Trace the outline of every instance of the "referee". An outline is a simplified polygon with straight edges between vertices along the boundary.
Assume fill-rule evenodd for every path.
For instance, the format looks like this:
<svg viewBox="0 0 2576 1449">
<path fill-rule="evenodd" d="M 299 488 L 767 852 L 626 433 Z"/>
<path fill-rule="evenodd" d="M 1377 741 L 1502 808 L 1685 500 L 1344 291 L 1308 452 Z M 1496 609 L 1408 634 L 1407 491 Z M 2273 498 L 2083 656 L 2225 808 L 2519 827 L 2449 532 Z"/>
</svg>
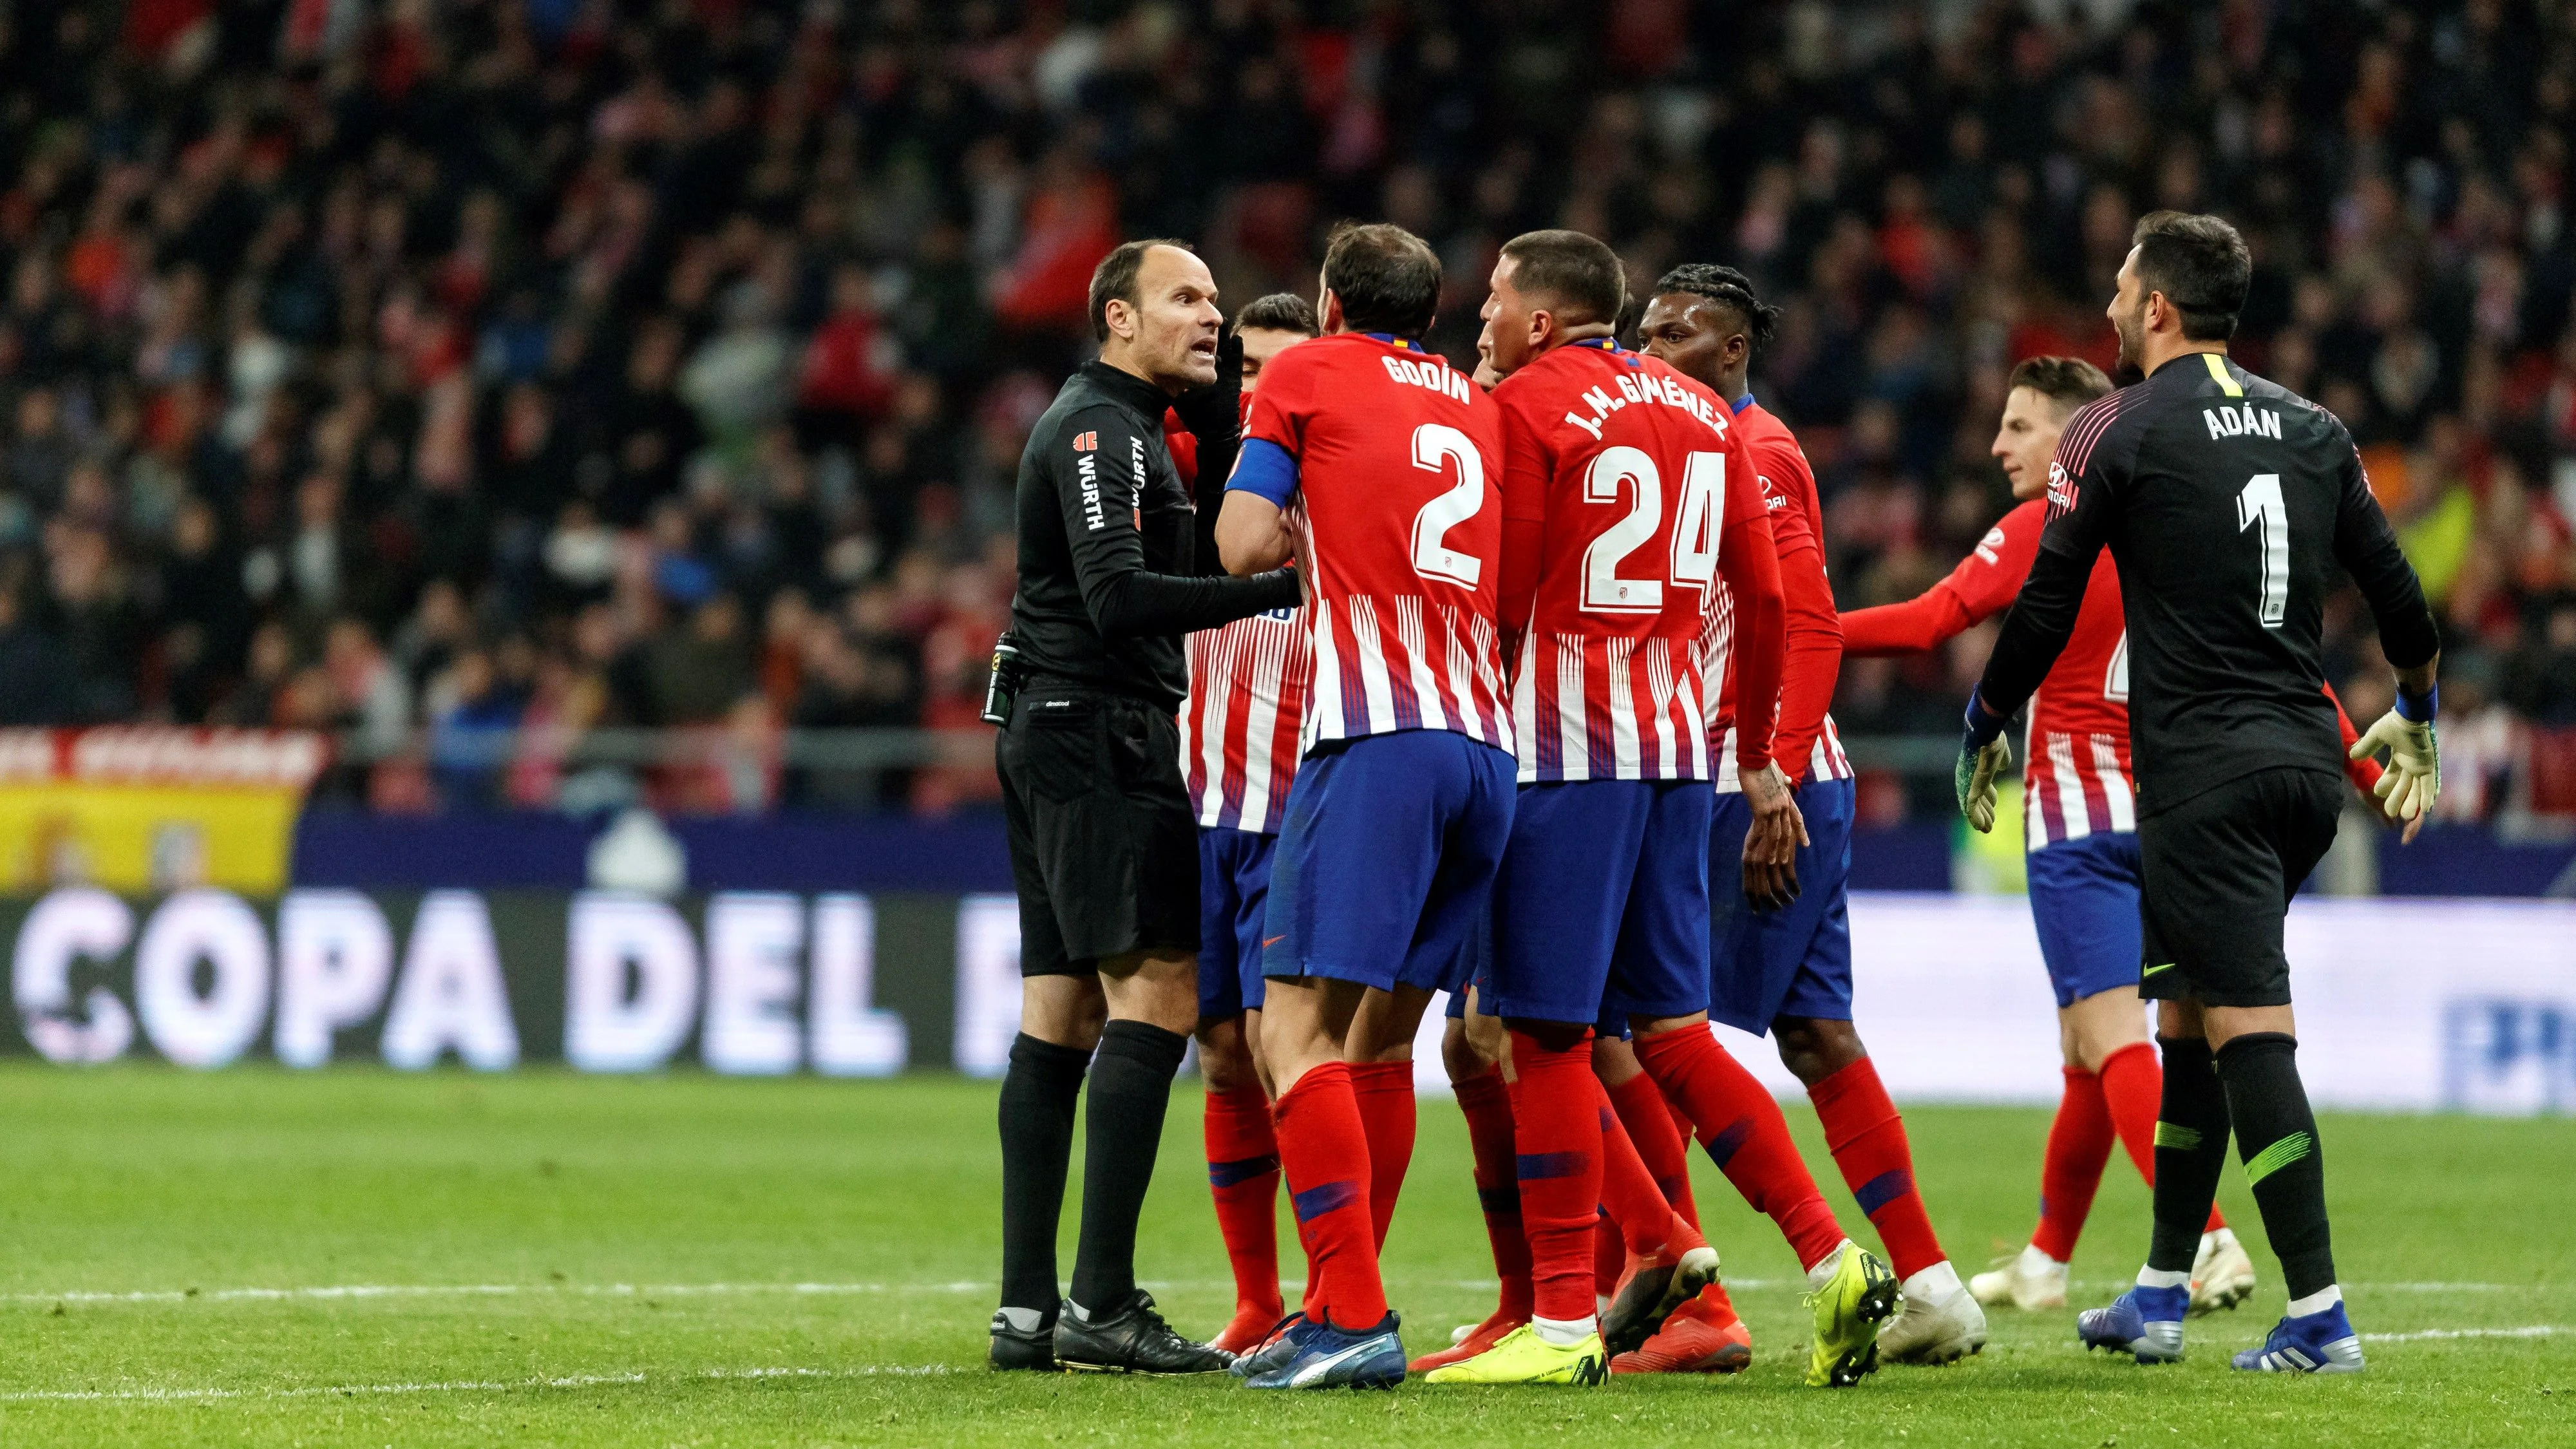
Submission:
<svg viewBox="0 0 2576 1449">
<path fill-rule="evenodd" d="M 1209 269 L 1182 242 L 1138 241 L 1119 246 L 1094 271 L 1088 309 L 1101 354 L 1069 378 L 1028 439 L 1016 485 L 1018 576 L 1009 641 L 1017 657 L 997 673 L 995 706 L 1008 711 L 996 748 L 1022 932 L 1022 1023 L 1000 1099 L 1004 1244 L 1001 1306 L 990 1323 L 994 1367 L 1188 1373 L 1222 1371 L 1232 1356 L 1175 1335 L 1133 1281 L 1133 1243 L 1173 1080 L 1197 1015 L 1196 956 L 1200 942 L 1196 826 L 1182 784 L 1175 716 L 1186 690 L 1183 635 L 1300 601 L 1292 573 L 1202 577 L 1194 509 L 1165 443 L 1164 414 L 1175 406 L 1199 442 L 1198 467 L 1221 482 L 1239 438 L 1238 380 L 1220 375 L 1221 318 Z M 1079 1249 L 1069 1295 L 1059 1305 L 1055 1250 L 1078 1090 L 1094 1052 Z"/>
<path fill-rule="evenodd" d="M 2330 413 L 2228 361 L 2226 348 L 2248 290 L 2250 254 L 2235 229 L 2216 217 L 2157 212 L 2139 223 L 2110 308 L 2123 363 L 2146 380 L 2088 405 L 2067 421 L 2049 477 L 2049 517 L 2037 558 L 1970 702 L 1959 776 L 1962 809 L 1991 825 L 1993 777 L 2010 757 L 1999 733 L 2048 671 L 2070 633 L 2098 551 L 2111 548 L 2128 617 L 2130 718 L 2143 875 L 2142 996 L 2156 1000 L 2165 1071 L 2156 1141 L 2152 1248 L 2133 1292 L 2078 1319 L 2084 1344 L 2132 1353 L 2140 1363 L 2179 1359 L 2195 1251 L 2233 1135 L 2287 1285 L 2289 1311 L 2262 1346 L 2234 1355 L 2238 1370 L 2350 1373 L 2364 1364 L 2333 1273 L 2317 1127 L 2299 1076 L 2283 930 L 2287 904 L 2334 839 L 2340 795 L 2338 726 L 2319 663 L 2322 604 L 2339 566 L 2360 586 L 2397 679 L 2397 705 L 2352 751 L 2392 755 L 2379 789 L 2390 817 L 2415 819 L 2439 790 L 2434 718 L 2439 635 L 2419 585 L 2370 490 L 2348 432 Z"/>
</svg>

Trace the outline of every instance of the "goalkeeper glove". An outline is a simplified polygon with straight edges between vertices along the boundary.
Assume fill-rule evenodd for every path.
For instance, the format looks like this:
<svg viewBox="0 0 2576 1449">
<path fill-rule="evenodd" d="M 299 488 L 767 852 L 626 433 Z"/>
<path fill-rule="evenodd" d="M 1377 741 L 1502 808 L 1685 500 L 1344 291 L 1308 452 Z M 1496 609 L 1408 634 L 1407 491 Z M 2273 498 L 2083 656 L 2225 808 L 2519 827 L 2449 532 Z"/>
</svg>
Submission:
<svg viewBox="0 0 2576 1449">
<path fill-rule="evenodd" d="M 1954 768 L 1954 783 L 1961 812 L 1979 833 L 1990 833 L 1996 820 L 1998 792 L 1996 781 L 2011 763 L 2012 755 L 2008 742 L 1999 736 L 1983 746 L 1964 744 Z"/>
<path fill-rule="evenodd" d="M 2001 732 L 2009 717 L 1994 715 L 1974 693 L 1966 711 L 1965 730 L 1961 751 L 1954 767 L 1954 785 L 1961 813 L 1979 833 L 1991 833 L 1997 813 L 1997 779 L 2011 763 L 2012 753 Z"/>
<path fill-rule="evenodd" d="M 2384 749 L 2389 754 L 2385 770 L 2374 790 L 2388 818 L 2395 820 L 2413 820 L 2429 811 L 2438 796 L 2440 785 L 2439 746 L 2434 723 L 2438 694 L 2430 691 L 2419 700 L 2409 701 L 2401 691 L 2397 705 L 2361 736 L 2348 753 L 2353 760 L 2373 756 Z M 2409 717 L 2410 705 L 2422 718 Z"/>
</svg>

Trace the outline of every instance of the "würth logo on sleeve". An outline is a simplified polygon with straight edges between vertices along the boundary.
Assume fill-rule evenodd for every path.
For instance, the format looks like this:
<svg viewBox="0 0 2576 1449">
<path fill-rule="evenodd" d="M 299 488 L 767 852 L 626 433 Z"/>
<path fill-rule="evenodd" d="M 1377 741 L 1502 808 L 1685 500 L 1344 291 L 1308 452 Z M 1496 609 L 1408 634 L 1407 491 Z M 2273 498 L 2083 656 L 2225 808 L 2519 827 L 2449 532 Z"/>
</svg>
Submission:
<svg viewBox="0 0 2576 1449">
<path fill-rule="evenodd" d="M 1098 446 L 1097 431 L 1086 431 L 1076 435 L 1072 441 L 1072 451 L 1079 453 L 1094 452 Z"/>
<path fill-rule="evenodd" d="M 2080 491 L 2079 486 L 2066 471 L 2062 463 L 2052 460 L 2047 493 L 2051 518 L 2062 515 L 2075 510 Z"/>
</svg>

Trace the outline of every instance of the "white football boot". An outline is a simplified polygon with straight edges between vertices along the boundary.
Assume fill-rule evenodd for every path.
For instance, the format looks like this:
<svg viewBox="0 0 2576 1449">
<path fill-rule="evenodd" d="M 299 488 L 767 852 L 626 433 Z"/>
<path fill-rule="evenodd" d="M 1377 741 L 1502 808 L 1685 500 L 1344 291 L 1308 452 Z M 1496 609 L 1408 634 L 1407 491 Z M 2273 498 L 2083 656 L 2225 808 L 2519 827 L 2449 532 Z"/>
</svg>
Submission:
<svg viewBox="0 0 2576 1449">
<path fill-rule="evenodd" d="M 2068 1265 L 2052 1259 L 2035 1247 L 2027 1246 L 2018 1253 L 1995 1259 L 1995 1266 L 1969 1279 L 1969 1292 L 1979 1304 L 1990 1307 L 2008 1305 L 2022 1310 L 2061 1309 L 2066 1305 L 2069 1276 Z"/>
<path fill-rule="evenodd" d="M 1946 1364 L 1981 1351 L 1989 1335 L 1983 1310 L 1947 1260 L 1920 1271 L 1901 1285 L 1902 1308 L 1880 1333 L 1877 1342 L 1882 1360 L 1913 1364 Z"/>
<path fill-rule="evenodd" d="M 2235 1307 L 2250 1295 L 2256 1284 L 2256 1273 L 2250 1258 L 2231 1230 L 2223 1227 L 2201 1237 L 2190 1281 L 2190 1315 L 2197 1316 Z"/>
</svg>

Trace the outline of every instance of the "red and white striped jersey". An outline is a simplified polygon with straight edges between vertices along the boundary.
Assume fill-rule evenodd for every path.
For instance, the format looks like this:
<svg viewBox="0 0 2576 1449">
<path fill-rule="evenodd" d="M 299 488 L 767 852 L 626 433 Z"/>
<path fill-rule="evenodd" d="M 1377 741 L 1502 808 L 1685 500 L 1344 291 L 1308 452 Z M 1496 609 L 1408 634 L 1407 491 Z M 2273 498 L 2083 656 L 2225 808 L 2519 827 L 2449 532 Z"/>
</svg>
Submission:
<svg viewBox="0 0 2576 1449">
<path fill-rule="evenodd" d="M 1504 517 L 1540 527 L 1534 593 L 1513 674 L 1513 707 L 1522 783 L 1615 779 L 1711 779 L 1698 640 L 1716 582 L 1722 541 L 1744 548 L 1749 535 L 1729 526 L 1763 519 L 1765 506 L 1736 460 L 1732 413 L 1715 395 L 1658 360 L 1603 340 L 1554 348 L 1515 372 L 1492 392 L 1503 416 Z"/>
<path fill-rule="evenodd" d="M 1510 751 L 1513 731 L 1505 708 L 1495 606 L 1501 535 L 1499 419 L 1491 398 L 1438 356 L 1371 334 L 1339 333 L 1300 343 L 1271 361 L 1253 401 L 1245 438 L 1274 444 L 1296 461 L 1298 483 L 1288 508 L 1314 649 L 1314 686 L 1304 724 L 1304 744 L 1422 728 L 1451 730 Z"/>
<path fill-rule="evenodd" d="M 2025 742 L 2025 842 L 2029 850 L 2095 833 L 2134 831 L 2136 813 L 2130 759 L 2126 638 L 2120 585 L 2114 559 L 2107 549 L 2097 557 L 2068 642 L 2032 699 Z M 2007 513 L 1945 579 L 1914 600 L 1857 611 L 1843 618 L 1846 647 L 1855 654 L 1879 655 L 1927 650 L 2012 606 L 2036 556 L 2049 510 L 2045 499 L 2032 499 Z"/>
<path fill-rule="evenodd" d="M 1800 647 L 1796 625 L 1801 611 L 1832 613 L 1831 588 L 1824 569 L 1822 507 L 1811 469 L 1789 427 L 1747 395 L 1734 403 L 1739 453 L 1759 486 L 1770 514 L 1792 628 L 1773 746 L 1773 757 L 1793 782 L 1851 778 L 1854 773 L 1825 704 L 1830 700 L 1839 651 L 1823 657 Z M 1701 636 L 1707 717 L 1718 768 L 1716 788 L 1720 794 L 1741 791 L 1735 767 L 1734 600 L 1720 580 Z"/>
<path fill-rule="evenodd" d="M 1199 824 L 1270 835 L 1278 832 L 1288 791 L 1301 756 L 1301 725 L 1312 682 L 1312 645 L 1301 611 L 1281 610 L 1237 620 L 1215 629 L 1193 632 L 1186 642 L 1191 685 L 1180 721 L 1181 757 L 1187 789 Z"/>
<path fill-rule="evenodd" d="M 2024 798 L 2026 851 L 2097 833 L 2130 833 L 2136 829 L 2133 776 L 2126 728 L 2114 733 L 2040 731 L 2036 706 L 2024 743 L 2028 755 Z"/>
</svg>

